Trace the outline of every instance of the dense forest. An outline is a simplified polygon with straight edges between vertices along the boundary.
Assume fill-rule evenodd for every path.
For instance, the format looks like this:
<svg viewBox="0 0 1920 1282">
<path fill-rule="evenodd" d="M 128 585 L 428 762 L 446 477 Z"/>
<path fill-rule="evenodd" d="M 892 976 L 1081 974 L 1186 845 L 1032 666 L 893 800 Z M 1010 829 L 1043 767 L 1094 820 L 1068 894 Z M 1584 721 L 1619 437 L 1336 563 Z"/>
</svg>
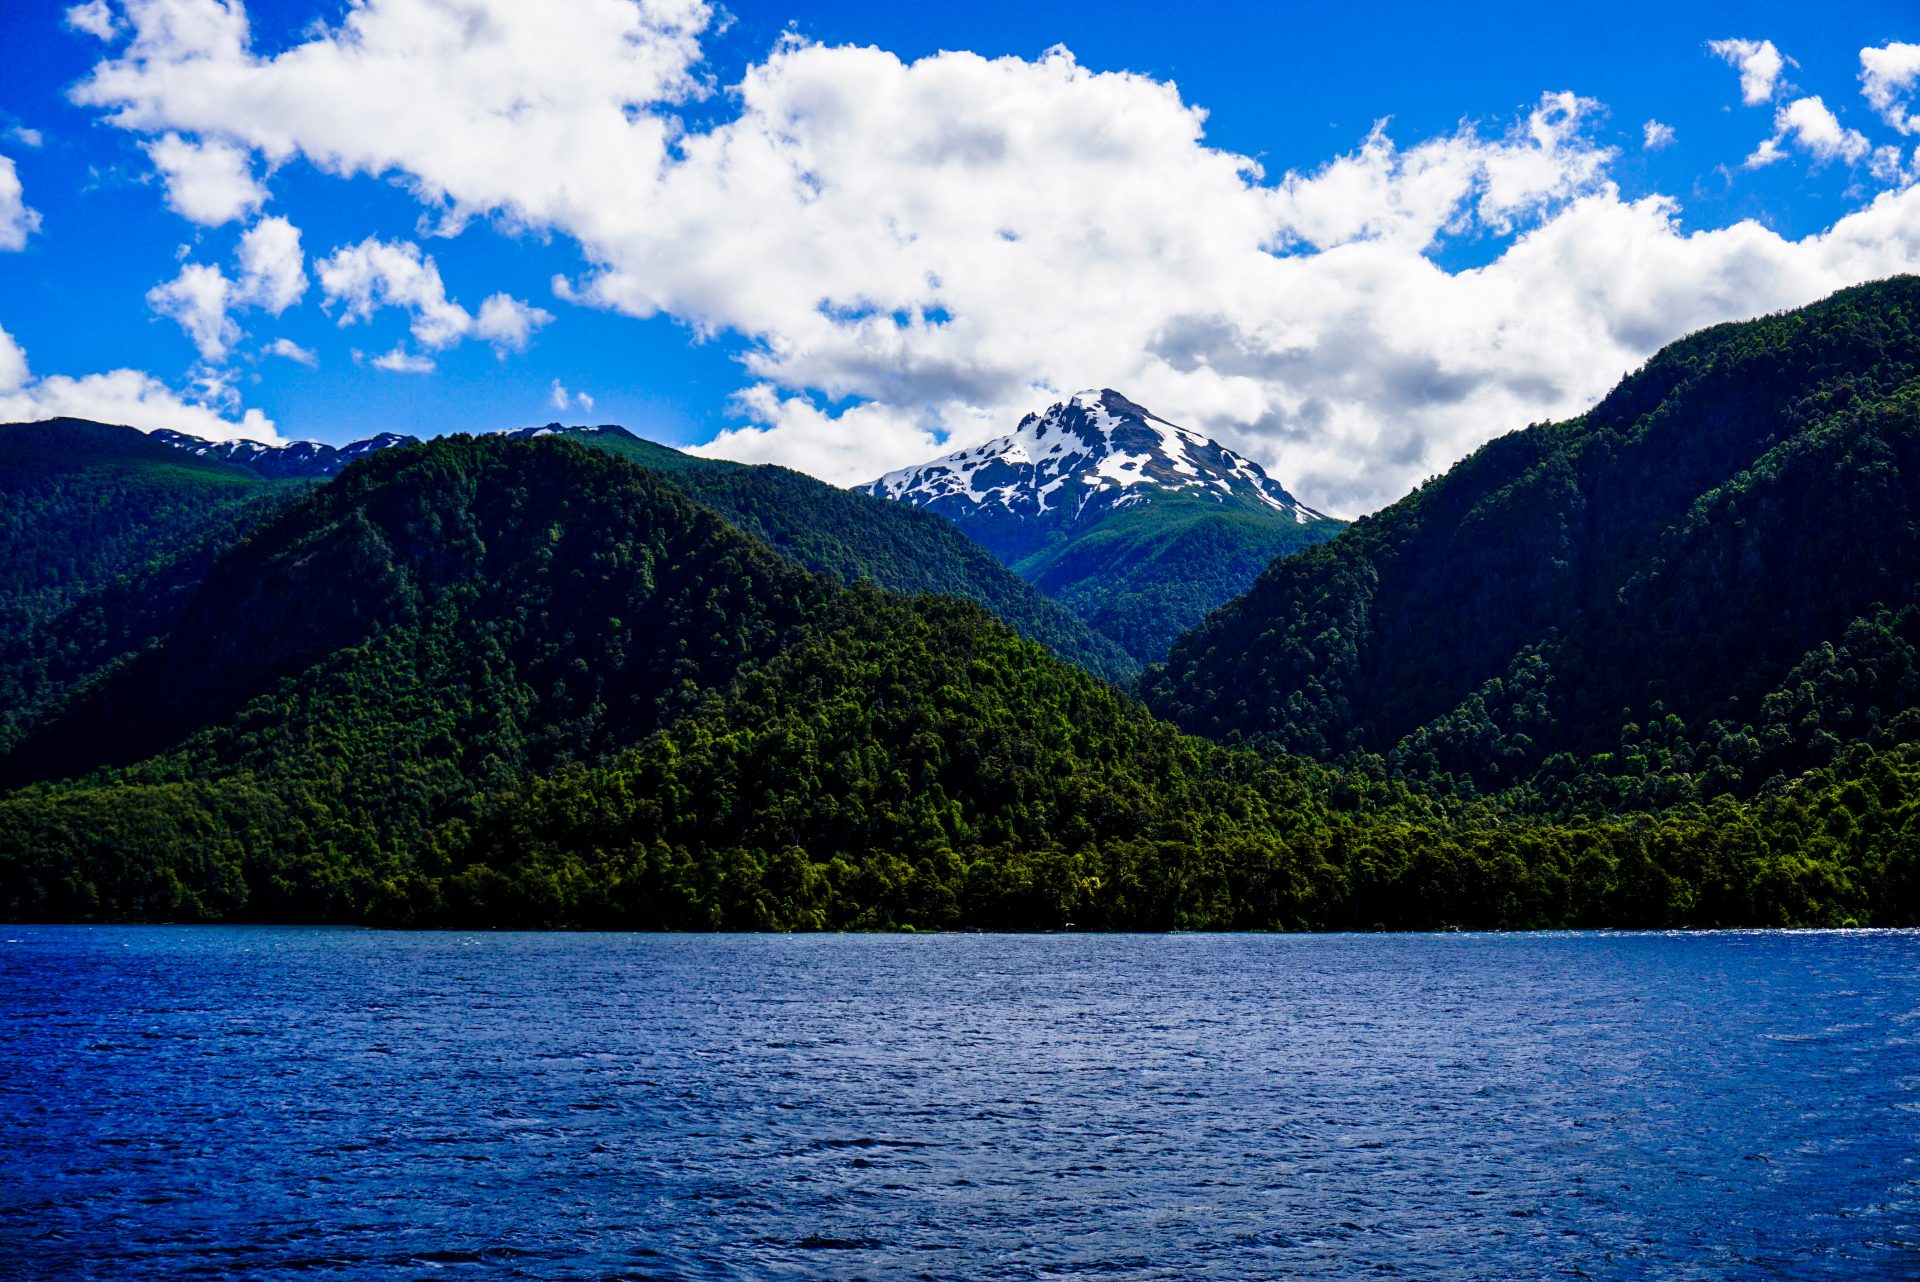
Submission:
<svg viewBox="0 0 1920 1282">
<path fill-rule="evenodd" d="M 1597 812 L 1751 796 L 1827 765 L 1850 743 L 1887 747 L 1916 738 L 1915 595 L 1920 543 L 1920 280 L 1904 278 L 1847 291 L 1803 311 L 1707 330 L 1666 348 L 1582 418 L 1504 436 L 1332 543 L 1272 564 L 1252 590 L 1184 638 L 1142 686 L 1152 708 L 1191 730 L 1334 760 L 1378 755 L 1398 774 L 1463 796 L 1491 792 L 1545 814 Z"/>
<path fill-rule="evenodd" d="M 641 469 L 564 443 L 452 438 L 362 462 L 216 560 L 167 639 L 84 682 L 0 761 L 14 792 L 0 800 L 0 910 L 13 917 L 296 920 L 661 927 L 1396 927 L 1908 921 L 1913 903 L 1916 762 L 1902 750 L 1849 749 L 1830 767 L 1765 800 L 1543 824 L 1410 788 L 1383 770 L 1341 770 L 1219 746 L 1175 731 L 1114 687 L 1051 656 L 969 603 L 839 586 L 792 564 Z"/>
<path fill-rule="evenodd" d="M 203 458 L 129 428 L 62 420 L 0 427 L 0 491 L 19 497 L 1 518 L 0 581 L 17 610 L 0 610 L 0 747 L 4 747 L 75 682 L 166 635 L 215 554 L 238 542 L 317 480 L 262 480 L 259 469 L 285 471 L 312 457 L 249 464 Z M 847 584 L 865 579 L 900 592 L 938 591 L 982 603 L 1021 633 L 1091 671 L 1118 679 L 1137 670 L 1127 656 L 937 517 L 846 492 L 788 470 L 699 459 L 636 437 L 619 427 L 563 428 L 553 425 L 515 435 L 559 435 L 635 462 L 805 567 Z"/>
<path fill-rule="evenodd" d="M 222 520 L 187 530 L 157 504 L 166 555 L 89 562 L 0 648 L 0 916 L 36 919 L 230 920 L 713 929 L 915 928 L 1259 929 L 1920 924 L 1920 627 L 1914 312 L 1920 283 L 1899 280 L 1785 316 L 1704 332 L 1662 353 L 1584 419 L 1515 432 L 1328 545 L 1274 563 L 1249 595 L 1212 616 L 1135 695 L 1051 653 L 972 601 L 884 585 L 993 582 L 941 548 L 916 561 L 918 525 L 953 533 L 934 516 L 834 492 L 790 473 L 700 462 L 620 434 L 463 438 L 374 452 L 325 484 L 240 499 Z"/>
<path fill-rule="evenodd" d="M 187 454 L 130 429 L 66 419 L 0 428 L 0 643 L 17 636 L 93 591 L 197 542 L 229 540 L 276 508 L 290 490 L 236 467 Z"/>
<path fill-rule="evenodd" d="M 556 435 L 636 462 L 802 567 L 847 585 L 865 580 L 893 592 L 947 594 L 981 604 L 1023 636 L 1047 646 L 1053 653 L 1098 675 L 1118 680 L 1132 677 L 1140 666 L 1123 648 L 996 561 L 988 551 L 935 514 L 836 487 L 789 469 L 770 465 L 751 466 L 689 455 L 645 440 L 617 426 L 566 428 L 554 424 L 517 433 L 523 440 Z"/>
<path fill-rule="evenodd" d="M 1178 494 L 1161 494 L 1150 505 L 1116 510 L 1070 535 L 1052 539 L 1012 561 L 1012 568 L 1025 580 L 1066 607 L 1140 663 L 1160 662 L 1180 635 L 1204 619 L 1211 610 L 1243 593 L 1273 560 L 1335 536 L 1342 524 L 1328 519 L 1300 525 L 1290 517 L 1259 506 L 1209 502 Z"/>
</svg>

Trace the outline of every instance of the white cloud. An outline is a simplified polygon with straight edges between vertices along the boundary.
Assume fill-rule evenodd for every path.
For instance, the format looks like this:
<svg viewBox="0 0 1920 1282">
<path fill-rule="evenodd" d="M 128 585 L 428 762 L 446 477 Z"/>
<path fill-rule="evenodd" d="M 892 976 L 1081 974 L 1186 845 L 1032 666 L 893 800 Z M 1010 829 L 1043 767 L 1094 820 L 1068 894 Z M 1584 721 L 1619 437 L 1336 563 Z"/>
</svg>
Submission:
<svg viewBox="0 0 1920 1282">
<path fill-rule="evenodd" d="M 247 151 L 222 141 L 194 142 L 171 132 L 146 144 L 146 151 L 165 183 L 168 205 L 189 221 L 215 227 L 244 217 L 266 201 L 268 193 L 253 177 Z"/>
<path fill-rule="evenodd" d="M 1673 144 L 1676 139 L 1676 132 L 1672 127 L 1655 119 L 1650 119 L 1643 125 L 1643 149 L 1650 151 L 1661 150 Z"/>
<path fill-rule="evenodd" d="M 28 238 L 41 224 L 41 215 L 24 204 L 23 189 L 12 158 L 0 155 L 0 251 L 17 251 L 24 248 Z"/>
<path fill-rule="evenodd" d="M 43 133 L 39 130 L 22 125 L 14 125 L 6 130 L 6 137 L 19 142 L 26 147 L 37 149 L 43 146 L 45 141 Z"/>
<path fill-rule="evenodd" d="M 64 14 L 65 24 L 72 29 L 92 36 L 103 41 L 112 40 L 117 33 L 118 24 L 110 5 L 104 0 L 87 0 L 87 2 L 69 7 Z"/>
<path fill-rule="evenodd" d="M 595 403 L 594 398 L 586 392 L 570 393 L 557 378 L 552 380 L 550 387 L 550 401 L 555 411 L 564 412 L 574 405 L 589 413 L 593 410 Z"/>
<path fill-rule="evenodd" d="M 1862 92 L 1869 104 L 1885 122 L 1903 134 L 1920 134 L 1920 115 L 1909 109 L 1909 95 L 1920 78 L 1920 44 L 1890 42 L 1884 46 L 1864 48 L 1860 51 Z"/>
<path fill-rule="evenodd" d="M 1900 147 L 1888 145 L 1875 148 L 1869 162 L 1869 172 L 1876 181 L 1886 186 L 1897 187 L 1910 185 L 1920 181 L 1920 147 L 1915 148 L 1911 161 L 1907 160 Z"/>
<path fill-rule="evenodd" d="M 436 264 L 411 242 L 387 242 L 371 237 L 357 245 L 342 248 L 315 264 L 327 307 L 342 304 L 341 325 L 370 320 L 377 309 L 390 306 L 407 310 L 412 316 L 411 329 L 415 338 L 428 348 L 444 348 L 457 342 L 472 330 L 473 318 L 462 308 L 448 299 Z"/>
<path fill-rule="evenodd" d="M 183 398 L 151 375 L 127 368 L 75 378 L 60 374 L 36 379 L 31 375 L 25 353 L 6 331 L 0 328 L 0 421 L 30 421 L 67 416 L 151 430 L 169 428 L 214 440 L 243 439 L 277 442 L 273 422 L 256 409 L 247 409 L 236 418 L 228 416 L 236 407 L 228 389 L 217 388 L 213 404 Z"/>
<path fill-rule="evenodd" d="M 390 351 L 372 359 L 371 364 L 382 371 L 405 373 L 432 373 L 437 367 L 433 359 L 424 355 L 409 353 L 400 345 Z"/>
<path fill-rule="evenodd" d="M 29 379 L 30 372 L 24 351 L 5 329 L 0 327 L 0 398 L 15 393 L 25 386 Z"/>
<path fill-rule="evenodd" d="M 173 280 L 155 286 L 147 293 L 147 300 L 154 313 L 176 321 L 192 341 L 202 357 L 209 361 L 222 361 L 240 337 L 239 327 L 228 314 L 233 285 L 218 266 L 187 262 Z"/>
<path fill-rule="evenodd" d="M 176 321 L 191 338 L 203 359 L 213 362 L 223 361 L 242 334 L 229 313 L 241 308 L 261 308 L 277 316 L 298 301 L 308 287 L 299 230 L 283 217 L 262 218 L 241 237 L 236 256 L 239 276 L 230 279 L 218 266 L 187 262 L 173 280 L 155 286 L 146 297 L 155 313 Z"/>
<path fill-rule="evenodd" d="M 943 426 L 966 444 L 1008 431 L 1010 422 L 974 412 L 972 423 L 963 426 L 937 409 L 923 417 L 890 405 L 873 404 L 853 407 L 835 417 L 801 396 L 783 397 L 767 383 L 744 390 L 736 399 L 743 415 L 760 425 L 722 431 L 712 442 L 688 448 L 689 453 L 750 463 L 777 463 L 847 484 L 868 480 L 883 471 L 927 460 L 946 449 L 934 431 Z M 948 405 L 948 414 L 969 412 L 962 406 Z"/>
<path fill-rule="evenodd" d="M 1750 169 L 1763 167 L 1784 158 L 1788 147 L 1795 144 L 1820 164 L 1838 160 L 1853 164 L 1867 156 L 1870 146 L 1867 139 L 1857 131 L 1844 127 L 1818 95 L 1798 99 L 1776 111 L 1774 135 L 1764 141 L 1743 163 Z"/>
<path fill-rule="evenodd" d="M 337 27 L 310 29 L 306 40 L 268 59 L 253 55 L 245 7 L 225 0 L 141 0 L 127 9 L 135 37 L 119 57 L 105 59 L 71 93 L 76 103 L 105 107 L 112 123 L 145 134 L 176 130 L 259 150 L 274 164 L 299 154 L 332 174 L 394 175 L 453 217 L 535 201 L 586 211 L 650 186 L 650 171 L 607 162 L 609 156 L 660 158 L 678 125 L 652 107 L 704 91 L 693 70 L 711 8 L 700 0 L 559 0 L 535 5 L 518 0 L 364 0 L 349 7 Z M 529 178 L 549 189 L 533 194 Z"/>
<path fill-rule="evenodd" d="M 670 315 L 702 334 L 733 332 L 746 342 L 740 421 L 704 452 L 781 462 L 849 482 L 1005 431 L 1023 413 L 1084 385 L 1110 385 L 1259 459 L 1315 506 L 1364 511 L 1512 426 L 1579 411 L 1663 343 L 1699 325 L 1806 302 L 1841 285 L 1920 266 L 1920 194 L 1887 193 L 1822 234 L 1791 242 L 1753 223 L 1692 232 L 1667 197 L 1626 200 L 1608 180 L 1615 153 L 1592 138 L 1596 106 L 1569 93 L 1548 94 L 1513 127 L 1475 126 L 1401 146 L 1383 126 L 1318 170 L 1267 177 L 1252 160 L 1206 145 L 1203 113 L 1162 81 L 1085 69 L 1061 49 L 1036 60 L 944 53 L 906 63 L 882 49 L 824 47 L 788 39 L 746 71 L 716 123 L 688 129 L 673 106 L 696 90 L 703 5 L 465 0 L 459 22 L 434 0 L 368 0 L 271 58 L 250 51 L 243 11 L 204 0 L 158 0 L 130 11 L 135 37 L 75 91 L 128 130 L 223 139 L 279 165 L 301 156 L 328 173 L 384 175 L 416 192 L 431 218 L 495 217 L 510 228 L 571 237 L 589 265 L 561 296 L 639 316 Z M 368 240 L 317 265 L 324 296 L 345 324 L 392 304 L 410 312 L 415 346 L 433 352 L 469 336 L 513 346 L 506 310 L 485 335 L 416 246 Z M 1778 144 L 1844 157 L 1854 144 L 1793 105 Z M 1762 41 L 1731 59 L 1771 99 L 1787 61 Z M 1471 269 L 1448 271 L 1432 251 L 1464 239 L 1484 242 Z M 425 361 L 398 348 L 380 360 Z"/>
<path fill-rule="evenodd" d="M 1749 106 L 1763 104 L 1774 96 L 1782 73 L 1791 60 L 1785 59 L 1770 40 L 1725 39 L 1710 41 L 1707 46 L 1710 51 L 1739 70 L 1743 102 Z"/>
<path fill-rule="evenodd" d="M 300 345 L 292 340 L 282 337 L 275 340 L 264 349 L 266 354 L 283 358 L 311 368 L 319 366 L 319 359 L 317 353 Z"/>
<path fill-rule="evenodd" d="M 259 307 L 277 316 L 299 301 L 308 287 L 300 230 L 283 217 L 268 217 L 261 220 L 241 237 L 237 255 L 240 273 L 237 297 L 242 304 Z"/>
<path fill-rule="evenodd" d="M 552 314 L 540 308 L 531 306 L 504 293 L 496 293 L 483 301 L 473 327 L 474 335 L 492 342 L 503 357 L 507 351 L 524 352 L 534 331 L 553 320 Z"/>
<path fill-rule="evenodd" d="M 1495 140 L 1482 139 L 1472 127 L 1401 152 L 1387 135 L 1384 124 L 1376 125 L 1359 151 L 1336 160 L 1311 175 L 1287 174 L 1274 194 L 1273 215 L 1279 218 L 1279 243 L 1325 249 L 1362 240 L 1387 240 L 1417 251 L 1431 247 L 1444 233 L 1478 224 L 1498 234 L 1593 186 L 1612 152 L 1589 145 L 1579 134 L 1581 122 L 1598 111 L 1598 104 L 1568 93 L 1546 95 L 1522 123 Z"/>
<path fill-rule="evenodd" d="M 396 307 L 410 313 L 412 336 L 429 350 L 442 350 L 472 336 L 488 340 L 499 353 L 524 351 L 533 332 L 553 319 L 552 314 L 499 292 L 483 301 L 477 318 L 448 297 L 435 261 L 412 242 L 392 242 L 370 237 L 357 245 L 344 247 L 316 264 L 327 308 L 340 307 L 342 326 L 368 320 L 382 307 Z"/>
</svg>

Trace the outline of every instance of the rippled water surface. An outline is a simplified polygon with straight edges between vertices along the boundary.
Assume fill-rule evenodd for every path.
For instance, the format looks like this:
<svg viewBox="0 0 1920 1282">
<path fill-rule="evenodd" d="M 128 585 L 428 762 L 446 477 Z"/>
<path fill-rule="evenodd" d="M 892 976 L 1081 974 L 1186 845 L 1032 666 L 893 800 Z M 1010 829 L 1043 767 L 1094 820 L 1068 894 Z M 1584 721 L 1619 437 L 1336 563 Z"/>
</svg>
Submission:
<svg viewBox="0 0 1920 1282">
<path fill-rule="evenodd" d="M 321 930 L 0 927 L 0 1271 L 31 1277 L 251 1276 L 289 1271 L 363 1277 L 902 1278 L 1914 1278 L 1920 1270 L 1920 936 L 1905 933 L 1664 935 L 708 937 L 411 934 Z"/>
</svg>

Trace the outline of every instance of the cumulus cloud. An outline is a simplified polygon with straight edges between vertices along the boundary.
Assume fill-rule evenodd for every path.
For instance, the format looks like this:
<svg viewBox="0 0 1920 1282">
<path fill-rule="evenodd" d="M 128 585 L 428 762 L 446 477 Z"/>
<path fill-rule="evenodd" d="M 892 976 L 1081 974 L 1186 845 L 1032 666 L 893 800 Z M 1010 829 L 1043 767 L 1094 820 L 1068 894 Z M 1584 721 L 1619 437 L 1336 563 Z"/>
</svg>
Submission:
<svg viewBox="0 0 1920 1282">
<path fill-rule="evenodd" d="M 499 292 L 483 301 L 477 317 L 449 298 L 435 261 L 415 244 L 370 237 L 358 244 L 339 249 L 316 265 L 327 308 L 339 307 L 341 325 L 370 320 L 376 311 L 390 306 L 410 313 L 410 330 L 416 341 L 429 350 L 442 350 L 472 336 L 491 342 L 498 353 L 524 351 L 533 332 L 553 319 L 550 313 Z M 411 373 L 434 368 L 431 361 L 403 366 Z M 379 365 L 382 369 L 400 369 L 402 364 Z"/>
<path fill-rule="evenodd" d="M 268 192 L 254 179 L 247 151 L 222 141 L 194 142 L 171 132 L 147 144 L 145 149 L 165 185 L 167 204 L 183 217 L 200 225 L 217 226 L 243 218 L 265 202 Z"/>
<path fill-rule="evenodd" d="M 118 30 L 118 23 L 111 7 L 105 0 L 87 0 L 87 2 L 69 7 L 64 14 L 64 22 L 70 29 L 91 35 L 100 40 L 105 41 L 113 39 Z"/>
<path fill-rule="evenodd" d="M 1773 98 L 1785 67 L 1790 61 L 1783 56 L 1770 40 L 1724 39 L 1708 42 L 1709 51 L 1735 67 L 1739 72 L 1743 103 L 1749 105 L 1760 105 Z"/>
<path fill-rule="evenodd" d="M 1920 181 L 1920 147 L 1915 148 L 1910 161 L 1899 146 L 1885 145 L 1874 149 L 1869 162 L 1869 172 L 1876 182 L 1892 187 L 1907 186 Z"/>
<path fill-rule="evenodd" d="M 299 230 L 283 217 L 263 218 L 242 236 L 236 254 L 237 276 L 231 278 L 218 266 L 188 262 L 172 280 L 155 286 L 146 296 L 150 307 L 158 314 L 178 322 L 204 359 L 213 362 L 223 361 L 242 334 L 230 312 L 255 307 L 279 315 L 299 300 L 308 287 Z"/>
<path fill-rule="evenodd" d="M 16 393 L 25 386 L 31 376 L 24 351 L 4 329 L 0 327 L 0 397 Z"/>
<path fill-rule="evenodd" d="M 264 349 L 266 354 L 283 358 L 311 368 L 319 366 L 319 359 L 317 353 L 300 345 L 292 340 L 282 337 L 275 340 Z"/>
<path fill-rule="evenodd" d="M 1673 144 L 1676 139 L 1676 132 L 1672 127 L 1655 119 L 1649 119 L 1643 126 L 1643 149 L 1650 151 L 1661 150 Z"/>
<path fill-rule="evenodd" d="M 701 94 L 699 37 L 712 13 L 702 0 L 581 0 L 539 4 L 510 0 L 367 0 L 350 6 L 337 27 L 312 29 L 307 39 L 269 58 L 254 55 L 245 7 L 235 0 L 133 0 L 126 9 L 133 36 L 119 56 L 105 59 L 71 93 L 77 103 L 105 108 L 112 123 L 142 133 L 181 132 L 257 150 L 275 164 L 299 154 L 330 174 L 394 176 L 453 217 L 512 206 L 536 185 L 549 187 L 538 199 L 585 211 L 645 188 L 649 175 L 608 160 L 659 158 L 679 125 L 651 107 Z"/>
<path fill-rule="evenodd" d="M 41 220 L 39 213 L 25 205 L 22 185 L 12 158 L 0 155 L 0 251 L 17 251 L 24 248 L 29 236 L 39 228 Z"/>
<path fill-rule="evenodd" d="M 300 230 L 283 217 L 269 217 L 260 220 L 242 236 L 238 249 L 239 281 L 235 296 L 242 305 L 259 307 L 277 316 L 299 301 L 310 284 L 305 273 Z"/>
<path fill-rule="evenodd" d="M 358 245 L 342 248 L 315 264 L 327 307 L 341 306 L 341 324 L 370 320 L 377 309 L 390 306 L 410 312 L 413 336 L 427 347 L 442 348 L 457 342 L 472 329 L 473 319 L 464 309 L 449 300 L 436 264 L 411 242 L 387 242 L 371 236 Z"/>
<path fill-rule="evenodd" d="M 745 343 L 738 421 L 704 452 L 784 463 L 849 483 L 1003 432 L 1022 414 L 1080 386 L 1112 386 L 1261 460 L 1316 506 L 1350 514 L 1378 505 L 1500 431 L 1580 410 L 1662 343 L 1701 325 L 1805 302 L 1836 287 L 1920 265 L 1920 195 L 1892 191 L 1818 235 L 1791 241 L 1753 223 L 1690 231 L 1670 198 L 1625 199 L 1608 178 L 1616 154 L 1594 138 L 1598 106 L 1571 93 L 1548 93 L 1511 124 L 1471 123 L 1437 138 L 1402 140 L 1380 125 L 1327 165 L 1279 176 L 1205 142 L 1205 114 L 1164 81 L 1084 68 L 1064 49 L 1030 60 L 948 52 L 906 62 L 883 50 L 782 42 L 743 75 L 712 123 L 689 126 L 676 108 L 701 90 L 698 38 L 710 14 L 692 0 L 581 0 L 537 6 L 489 0 L 367 0 L 271 56 L 253 51 L 242 8 L 205 0 L 151 0 L 128 10 L 132 34 L 74 92 L 138 135 L 218 139 L 278 166 L 299 156 L 327 173 L 379 175 L 406 186 L 441 223 L 492 216 L 508 228 L 571 237 L 587 261 L 560 296 L 636 316 L 670 315 L 702 334 L 732 333 Z M 341 250 L 315 269 L 343 324 L 393 305 L 409 312 L 415 346 L 429 353 L 476 336 L 509 350 L 537 327 L 526 303 L 475 316 L 455 302 L 418 247 L 375 239 Z M 1852 133 L 1793 103 L 1775 145 L 1847 159 Z M 1772 100 L 1787 60 L 1758 40 L 1717 52 L 1741 69 L 1744 96 Z M 1459 239 L 1485 242 L 1472 269 L 1447 270 L 1435 251 Z M 429 358 L 398 349 L 379 359 L 415 365 Z"/>
<path fill-rule="evenodd" d="M 1497 234 L 1511 231 L 1516 223 L 1593 186 L 1612 152 L 1589 144 L 1579 133 L 1582 121 L 1598 112 L 1598 104 L 1569 93 L 1547 94 L 1521 124 L 1490 140 L 1472 128 L 1401 151 L 1387 134 L 1384 124 L 1376 125 L 1360 149 L 1309 175 L 1289 174 L 1279 184 L 1270 213 L 1278 218 L 1278 241 L 1284 246 L 1304 245 L 1321 250 L 1365 240 L 1391 241 L 1417 251 L 1431 247 L 1445 232 L 1466 230 L 1476 222 Z"/>
<path fill-rule="evenodd" d="M 1818 95 L 1798 99 L 1776 111 L 1774 135 L 1764 141 L 1743 163 L 1749 169 L 1760 168 L 1784 158 L 1789 147 L 1796 146 L 1820 163 L 1835 161 L 1856 163 L 1868 154 L 1870 147 L 1867 139 L 1858 131 L 1844 127 Z"/>
<path fill-rule="evenodd" d="M 232 284 L 218 266 L 195 263 L 184 264 L 174 279 L 155 286 L 148 292 L 147 301 L 155 313 L 175 321 L 189 337 L 204 359 L 211 361 L 223 360 L 239 337 L 239 327 L 228 314 Z"/>
<path fill-rule="evenodd" d="M 552 314 L 502 293 L 496 293 L 483 301 L 473 324 L 473 334 L 492 343 L 502 357 L 509 351 L 524 352 L 533 332 L 553 319 Z"/>
<path fill-rule="evenodd" d="M 243 439 L 278 442 L 273 422 L 255 408 L 231 416 L 238 407 L 229 389 L 215 385 L 210 399 L 187 400 L 147 373 L 126 368 L 78 377 L 58 375 L 36 378 L 30 373 L 26 354 L 6 330 L 0 327 L 0 421 L 28 421 L 67 416 L 151 430 L 169 428 L 214 440 Z"/>
<path fill-rule="evenodd" d="M 1920 134 L 1920 115 L 1911 111 L 1909 99 L 1916 82 L 1920 82 L 1920 44 L 1891 42 L 1883 46 L 1864 48 L 1860 51 L 1862 92 L 1871 107 L 1887 124 L 1903 134 Z"/>
<path fill-rule="evenodd" d="M 397 346 L 391 351 L 373 358 L 370 363 L 377 369 L 389 372 L 422 374 L 433 372 L 437 366 L 433 359 L 424 355 L 409 352 L 402 346 Z"/>
<path fill-rule="evenodd" d="M 849 484 L 873 478 L 876 458 L 882 462 L 882 471 L 928 459 L 945 449 L 936 429 L 969 443 L 1006 432 L 1012 423 L 958 403 L 935 407 L 922 417 L 892 405 L 874 404 L 853 407 L 835 416 L 803 396 L 782 397 L 773 386 L 760 383 L 735 397 L 740 414 L 761 425 L 724 430 L 707 444 L 689 447 L 687 453 L 751 463 L 776 463 Z M 956 414 L 972 414 L 972 423 L 955 422 Z"/>
</svg>

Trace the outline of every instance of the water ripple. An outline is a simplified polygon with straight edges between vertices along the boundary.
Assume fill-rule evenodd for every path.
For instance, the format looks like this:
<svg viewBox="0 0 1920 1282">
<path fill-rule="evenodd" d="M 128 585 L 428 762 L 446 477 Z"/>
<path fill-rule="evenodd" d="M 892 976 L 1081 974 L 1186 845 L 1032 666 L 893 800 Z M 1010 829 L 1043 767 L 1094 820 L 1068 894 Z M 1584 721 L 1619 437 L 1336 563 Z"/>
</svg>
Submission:
<svg viewBox="0 0 1920 1282">
<path fill-rule="evenodd" d="M 314 930 L 12 928 L 0 957 L 0 1275 L 30 1277 L 307 1276 L 311 1277 L 1131 1279 L 1900 1278 L 1920 1277 L 1920 936 L 1902 932 L 1538 935 L 816 938 L 409 934 Z"/>
</svg>

